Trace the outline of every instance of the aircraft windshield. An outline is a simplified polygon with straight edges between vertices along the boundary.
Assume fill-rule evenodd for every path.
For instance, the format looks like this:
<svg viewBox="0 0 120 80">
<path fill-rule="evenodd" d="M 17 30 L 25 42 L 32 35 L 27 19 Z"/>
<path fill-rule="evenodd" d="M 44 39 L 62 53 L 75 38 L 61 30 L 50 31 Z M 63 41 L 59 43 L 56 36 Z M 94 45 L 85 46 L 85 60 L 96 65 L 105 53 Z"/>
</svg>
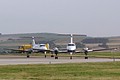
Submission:
<svg viewBox="0 0 120 80">
<path fill-rule="evenodd" d="M 40 47 L 44 47 L 46 45 L 42 44 L 41 43 Z"/>
<path fill-rule="evenodd" d="M 75 44 L 68 44 L 68 46 L 75 46 Z"/>
</svg>

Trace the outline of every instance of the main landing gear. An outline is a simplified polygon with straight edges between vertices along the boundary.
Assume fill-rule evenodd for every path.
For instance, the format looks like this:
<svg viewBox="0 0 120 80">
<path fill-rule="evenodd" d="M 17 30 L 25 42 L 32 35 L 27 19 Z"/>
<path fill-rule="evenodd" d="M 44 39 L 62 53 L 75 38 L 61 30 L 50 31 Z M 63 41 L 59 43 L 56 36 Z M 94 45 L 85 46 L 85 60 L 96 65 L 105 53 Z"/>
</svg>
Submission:
<svg viewBox="0 0 120 80">
<path fill-rule="evenodd" d="M 31 51 L 27 52 L 26 51 L 27 58 L 30 58 L 30 54 L 33 52 Z"/>
<path fill-rule="evenodd" d="M 46 51 L 44 53 L 45 55 L 45 59 L 46 57 Z"/>
</svg>

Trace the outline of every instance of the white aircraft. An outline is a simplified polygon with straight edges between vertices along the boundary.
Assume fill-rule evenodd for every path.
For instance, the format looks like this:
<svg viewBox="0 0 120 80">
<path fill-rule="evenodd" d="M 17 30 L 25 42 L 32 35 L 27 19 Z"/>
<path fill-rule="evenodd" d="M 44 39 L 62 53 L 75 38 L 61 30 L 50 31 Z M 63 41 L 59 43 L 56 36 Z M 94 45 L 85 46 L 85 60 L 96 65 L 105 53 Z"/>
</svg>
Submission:
<svg viewBox="0 0 120 80">
<path fill-rule="evenodd" d="M 72 59 L 72 54 L 75 53 L 84 53 L 86 55 L 85 59 L 89 58 L 87 56 L 88 52 L 98 51 L 109 50 L 117 49 L 115 48 L 102 49 L 99 49 L 93 50 L 86 47 L 87 48 L 83 48 L 83 51 L 76 51 L 76 45 L 73 41 L 73 35 L 71 34 L 70 44 L 69 42 L 66 48 L 66 50 L 61 51 L 57 48 L 58 47 L 54 48 L 54 52 L 56 55 L 55 59 L 58 59 L 57 54 L 60 53 L 69 53 L 70 55 L 70 59 Z"/>
<path fill-rule="evenodd" d="M 72 59 L 72 54 L 76 52 L 76 46 L 74 42 L 73 44 L 73 35 L 71 33 L 71 39 L 69 44 L 68 42 L 67 48 L 67 52 L 70 53 L 71 57 L 70 55 L 70 59 Z"/>
<path fill-rule="evenodd" d="M 46 58 L 46 54 L 49 50 L 50 53 L 49 46 L 49 44 L 36 44 L 35 41 L 34 37 L 32 37 L 32 48 L 33 52 L 37 51 L 35 52 L 41 52 L 45 54 L 45 58 Z"/>
<path fill-rule="evenodd" d="M 61 51 L 57 48 L 58 47 L 54 48 L 54 52 L 56 55 L 57 56 L 57 53 L 69 53 L 70 55 L 70 59 L 72 59 L 72 54 L 78 52 L 77 50 L 76 52 L 76 45 L 77 44 L 73 43 L 73 35 L 71 34 L 70 44 L 69 42 L 66 48 L 66 50 L 62 51 Z M 57 59 L 58 57 L 54 57 Z"/>
</svg>

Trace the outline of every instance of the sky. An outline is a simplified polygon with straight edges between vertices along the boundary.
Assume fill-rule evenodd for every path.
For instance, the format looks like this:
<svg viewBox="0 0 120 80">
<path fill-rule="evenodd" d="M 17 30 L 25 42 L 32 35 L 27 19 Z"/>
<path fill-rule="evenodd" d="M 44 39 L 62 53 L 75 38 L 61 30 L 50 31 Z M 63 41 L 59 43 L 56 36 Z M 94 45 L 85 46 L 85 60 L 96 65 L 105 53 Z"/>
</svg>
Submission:
<svg viewBox="0 0 120 80">
<path fill-rule="evenodd" d="M 43 32 L 52 33 L 60 33 L 65 34 L 63 33 L 72 34 L 84 34 L 89 36 L 98 37 L 105 37 L 116 36 L 120 36 L 120 0 L 0 0 L 0 33 L 5 34 L 27 33 L 45 33 Z"/>
</svg>

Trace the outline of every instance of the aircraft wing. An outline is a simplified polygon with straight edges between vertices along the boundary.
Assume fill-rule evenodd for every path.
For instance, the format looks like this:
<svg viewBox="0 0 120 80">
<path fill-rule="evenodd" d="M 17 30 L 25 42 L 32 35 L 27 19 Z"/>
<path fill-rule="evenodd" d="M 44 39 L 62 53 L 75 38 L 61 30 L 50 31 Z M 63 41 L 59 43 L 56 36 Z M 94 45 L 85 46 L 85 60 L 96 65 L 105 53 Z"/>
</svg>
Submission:
<svg viewBox="0 0 120 80">
<path fill-rule="evenodd" d="M 104 49 L 100 49 L 92 50 L 93 51 L 99 51 L 110 50 L 116 50 L 118 48 L 108 48 Z"/>
<path fill-rule="evenodd" d="M 68 51 L 66 50 L 60 50 L 57 52 L 62 53 L 68 53 Z M 83 51 L 75 51 L 75 53 L 83 53 Z"/>
<path fill-rule="evenodd" d="M 79 53 L 92 52 L 102 51 L 109 50 L 116 50 L 118 48 L 106 48 L 104 49 L 88 49 L 86 50 L 84 49 L 80 51 L 75 51 L 75 53 Z"/>
<path fill-rule="evenodd" d="M 55 50 L 50 49 L 46 50 L 40 49 L 34 49 L 34 48 L 31 50 L 36 50 L 38 52 L 44 51 L 49 52 L 53 52 Z"/>
</svg>

